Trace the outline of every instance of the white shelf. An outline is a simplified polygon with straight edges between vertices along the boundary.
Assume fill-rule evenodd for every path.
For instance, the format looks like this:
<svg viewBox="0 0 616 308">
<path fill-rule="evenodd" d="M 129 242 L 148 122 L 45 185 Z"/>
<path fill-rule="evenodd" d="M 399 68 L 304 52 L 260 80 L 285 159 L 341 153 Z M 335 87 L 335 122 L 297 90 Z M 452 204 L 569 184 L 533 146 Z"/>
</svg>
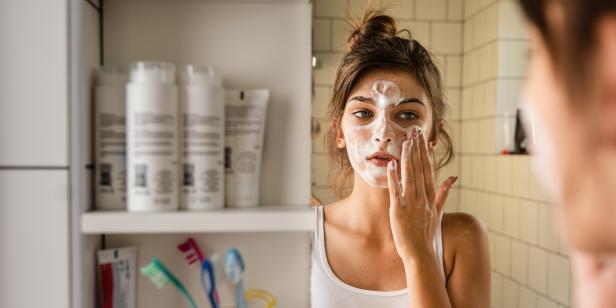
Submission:
<svg viewBox="0 0 616 308">
<path fill-rule="evenodd" d="M 176 233 L 231 232 L 310 232 L 314 230 L 316 217 L 313 208 L 309 206 L 258 206 L 260 207 L 237 209 L 228 208 L 212 211 L 188 211 L 166 212 L 138 213 L 122 211 L 110 212 L 99 211 L 89 212 L 82 215 L 81 228 L 82 233 L 87 234 Z"/>
</svg>

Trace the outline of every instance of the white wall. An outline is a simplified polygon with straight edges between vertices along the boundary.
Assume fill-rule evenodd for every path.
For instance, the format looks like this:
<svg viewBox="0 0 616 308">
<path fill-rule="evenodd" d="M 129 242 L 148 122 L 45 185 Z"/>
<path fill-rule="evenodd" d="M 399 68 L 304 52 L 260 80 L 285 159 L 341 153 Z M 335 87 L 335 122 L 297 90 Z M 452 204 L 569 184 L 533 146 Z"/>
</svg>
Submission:
<svg viewBox="0 0 616 308">
<path fill-rule="evenodd" d="M 32 1 L 2 0 L 0 6 L 0 166 L 11 166 L 38 167 L 43 166 L 64 167 L 68 166 L 68 98 L 67 80 L 68 76 L 67 33 L 67 0 L 46 1 L 42 0 Z"/>
<path fill-rule="evenodd" d="M 69 307 L 70 290 L 69 243 L 68 158 L 68 63 L 67 0 L 35 0 L 31 1 L 3 0 L 0 4 L 0 246 L 0 307 L 45 307 L 60 308 Z"/>
</svg>

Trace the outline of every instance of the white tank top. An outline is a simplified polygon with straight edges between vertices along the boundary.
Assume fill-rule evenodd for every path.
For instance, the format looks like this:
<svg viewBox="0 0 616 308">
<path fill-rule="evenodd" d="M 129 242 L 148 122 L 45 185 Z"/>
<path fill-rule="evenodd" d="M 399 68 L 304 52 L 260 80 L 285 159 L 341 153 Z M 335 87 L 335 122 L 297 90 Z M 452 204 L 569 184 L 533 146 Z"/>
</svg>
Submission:
<svg viewBox="0 0 616 308">
<path fill-rule="evenodd" d="M 326 254 L 324 238 L 324 223 L 323 206 L 319 205 L 315 209 L 317 213 L 317 226 L 313 236 L 311 260 L 311 284 L 310 289 L 311 303 L 311 307 L 316 308 L 376 307 L 383 308 L 404 308 L 409 307 L 408 293 L 406 289 L 394 291 L 376 291 L 357 288 L 345 283 L 336 276 L 330 267 Z M 439 221 L 433 242 L 433 247 L 440 264 L 443 265 L 443 250 L 442 241 L 441 224 Z M 441 265 L 441 276 L 445 284 L 445 276 L 443 267 Z"/>
</svg>

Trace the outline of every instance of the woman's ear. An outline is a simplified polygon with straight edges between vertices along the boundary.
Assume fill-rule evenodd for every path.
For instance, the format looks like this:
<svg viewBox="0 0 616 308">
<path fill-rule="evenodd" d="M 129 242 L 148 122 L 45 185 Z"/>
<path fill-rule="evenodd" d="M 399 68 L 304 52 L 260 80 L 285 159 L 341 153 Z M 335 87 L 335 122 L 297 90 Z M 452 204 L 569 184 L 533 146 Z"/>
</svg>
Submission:
<svg viewBox="0 0 616 308">
<path fill-rule="evenodd" d="M 340 123 L 333 119 L 332 124 L 331 124 L 335 132 L 336 140 L 336 144 L 337 148 L 342 149 L 346 147 L 346 144 Z"/>
<path fill-rule="evenodd" d="M 432 131 L 428 145 L 430 151 L 435 151 L 438 144 L 439 136 L 439 135 L 443 128 L 444 124 L 445 123 L 441 120 L 437 123 L 436 123 Z"/>
</svg>

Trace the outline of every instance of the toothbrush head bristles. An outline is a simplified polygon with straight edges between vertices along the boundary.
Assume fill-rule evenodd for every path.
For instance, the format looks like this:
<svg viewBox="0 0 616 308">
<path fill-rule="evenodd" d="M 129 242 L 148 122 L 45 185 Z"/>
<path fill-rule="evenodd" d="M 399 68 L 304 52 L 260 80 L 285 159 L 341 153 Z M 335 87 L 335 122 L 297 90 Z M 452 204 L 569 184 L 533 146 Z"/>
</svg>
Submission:
<svg viewBox="0 0 616 308">
<path fill-rule="evenodd" d="M 189 238 L 188 240 L 178 245 L 178 249 L 185 255 L 187 262 L 191 265 L 197 262 L 202 263 L 204 259 L 203 255 L 201 251 L 196 243 L 193 238 Z"/>
<path fill-rule="evenodd" d="M 152 260 L 149 264 L 145 266 L 140 269 L 141 273 L 148 277 L 156 287 L 163 288 L 167 283 L 171 282 L 175 286 L 185 299 L 188 303 L 190 308 L 196 308 L 197 306 L 194 300 L 188 291 L 178 278 L 173 275 L 157 258 L 152 258 Z"/>
<path fill-rule="evenodd" d="M 163 288 L 169 281 L 168 277 L 160 268 L 160 262 L 154 258 L 149 264 L 141 268 L 140 270 L 142 274 L 149 278 L 152 283 L 158 288 Z"/>
</svg>

